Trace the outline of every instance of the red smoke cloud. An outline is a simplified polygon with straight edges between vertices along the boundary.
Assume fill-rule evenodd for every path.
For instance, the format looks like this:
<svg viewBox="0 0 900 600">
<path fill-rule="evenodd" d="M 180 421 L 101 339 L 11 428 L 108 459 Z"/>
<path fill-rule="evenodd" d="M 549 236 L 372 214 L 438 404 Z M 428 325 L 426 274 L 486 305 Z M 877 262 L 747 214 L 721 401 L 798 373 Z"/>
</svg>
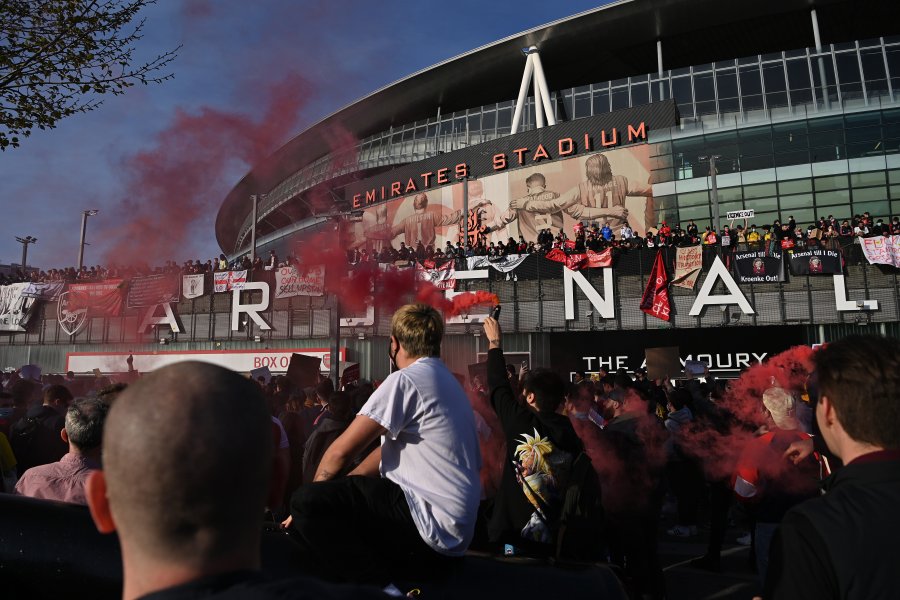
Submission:
<svg viewBox="0 0 900 600">
<path fill-rule="evenodd" d="M 228 179 L 236 161 L 246 166 L 258 166 L 294 130 L 309 92 L 309 84 L 300 75 L 292 74 L 259 93 L 265 100 L 265 108 L 258 120 L 243 114 L 230 113 L 207 107 L 194 112 L 177 111 L 170 125 L 155 137 L 152 148 L 126 158 L 123 163 L 126 194 L 112 218 L 104 221 L 110 223 L 101 234 L 113 241 L 104 258 L 104 263 L 122 265 L 159 264 L 170 258 L 184 258 L 184 253 L 192 247 L 192 236 L 196 222 L 217 210 L 221 201 L 222 181 Z M 203 231 L 197 235 L 208 236 L 211 232 Z"/>
<path fill-rule="evenodd" d="M 764 363 L 753 366 L 742 373 L 740 377 L 729 384 L 717 406 L 734 417 L 723 422 L 719 430 L 704 421 L 696 420 L 682 429 L 681 443 L 686 452 L 701 459 L 708 478 L 727 479 L 733 475 L 737 461 L 746 446 L 756 435 L 756 431 L 767 424 L 767 416 L 762 401 L 763 392 L 770 387 L 781 387 L 793 394 L 798 405 L 805 393 L 807 380 L 813 369 L 812 358 L 814 350 L 806 346 L 797 346 L 772 357 Z M 786 460 L 783 467 L 788 468 L 789 464 Z"/>
<path fill-rule="evenodd" d="M 415 269 L 394 269 L 382 270 L 376 262 L 367 262 L 353 266 L 349 265 L 346 248 L 339 228 L 335 226 L 311 236 L 292 249 L 298 268 L 302 270 L 317 265 L 325 266 L 325 292 L 338 296 L 343 310 L 352 313 L 364 312 L 368 305 L 374 305 L 381 313 L 390 314 L 405 303 L 416 302 L 427 304 L 441 311 L 447 318 L 468 312 L 473 306 L 500 303 L 496 294 L 481 291 L 467 292 L 448 299 L 443 291 L 429 282 L 417 280 Z"/>
</svg>

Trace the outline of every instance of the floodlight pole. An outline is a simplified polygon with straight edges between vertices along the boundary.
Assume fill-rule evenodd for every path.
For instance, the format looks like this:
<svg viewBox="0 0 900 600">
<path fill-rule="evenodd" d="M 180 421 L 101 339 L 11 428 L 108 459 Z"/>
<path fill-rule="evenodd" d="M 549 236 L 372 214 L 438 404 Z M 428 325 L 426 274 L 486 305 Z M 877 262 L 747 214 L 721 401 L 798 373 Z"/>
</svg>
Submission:
<svg viewBox="0 0 900 600">
<path fill-rule="evenodd" d="M 27 255 L 28 245 L 32 243 L 36 243 L 38 239 L 29 235 L 24 238 L 16 236 L 18 237 L 14 238 L 23 245 L 22 258 L 21 262 L 22 266 L 22 270 L 23 276 L 27 273 Z"/>
<path fill-rule="evenodd" d="M 251 195 L 252 206 L 251 237 L 251 265 L 255 263 L 256 253 L 256 238 L 258 202 L 258 195 Z"/>
<path fill-rule="evenodd" d="M 80 239 L 77 269 L 79 273 L 83 268 L 84 248 L 85 244 L 87 217 L 94 216 L 100 211 L 96 210 L 84 210 L 82 213 L 82 218 Z"/>
</svg>

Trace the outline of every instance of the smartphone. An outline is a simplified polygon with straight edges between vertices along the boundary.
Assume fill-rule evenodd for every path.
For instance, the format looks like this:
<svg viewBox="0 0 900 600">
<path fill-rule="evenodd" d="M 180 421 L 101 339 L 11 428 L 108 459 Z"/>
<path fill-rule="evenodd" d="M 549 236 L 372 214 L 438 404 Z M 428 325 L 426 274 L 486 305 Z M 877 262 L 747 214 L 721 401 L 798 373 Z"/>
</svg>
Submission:
<svg viewBox="0 0 900 600">
<path fill-rule="evenodd" d="M 490 317 L 496 320 L 499 320 L 500 313 L 501 311 L 501 305 L 497 305 L 491 310 Z"/>
</svg>

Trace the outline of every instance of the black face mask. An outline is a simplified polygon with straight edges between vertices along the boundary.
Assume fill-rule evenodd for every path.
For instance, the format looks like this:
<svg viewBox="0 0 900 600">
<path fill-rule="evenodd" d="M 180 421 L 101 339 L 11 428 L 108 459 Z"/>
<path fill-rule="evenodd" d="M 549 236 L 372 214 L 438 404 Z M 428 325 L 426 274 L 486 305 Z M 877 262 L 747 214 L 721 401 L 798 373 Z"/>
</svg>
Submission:
<svg viewBox="0 0 900 600">
<path fill-rule="evenodd" d="M 389 358 L 391 363 L 392 371 L 400 370 L 396 362 L 396 358 L 399 351 L 399 343 L 397 343 L 397 350 L 393 350 L 393 342 L 391 342 L 389 346 Z"/>
</svg>

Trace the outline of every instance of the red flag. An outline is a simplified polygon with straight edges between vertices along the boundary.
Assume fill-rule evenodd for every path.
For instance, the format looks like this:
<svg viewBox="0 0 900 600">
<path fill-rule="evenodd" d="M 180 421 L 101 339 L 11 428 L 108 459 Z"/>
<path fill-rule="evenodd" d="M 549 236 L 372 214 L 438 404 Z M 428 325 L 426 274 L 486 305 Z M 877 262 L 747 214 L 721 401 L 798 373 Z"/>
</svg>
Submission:
<svg viewBox="0 0 900 600">
<path fill-rule="evenodd" d="M 554 248 L 549 251 L 545 256 L 548 260 L 556 261 L 557 262 L 566 263 L 566 255 L 564 251 L 558 248 Z"/>
<path fill-rule="evenodd" d="M 663 262 L 662 253 L 658 252 L 652 268 L 650 276 L 640 304 L 640 309 L 647 314 L 666 321 L 670 321 L 670 301 L 668 291 L 668 276 Z"/>
<path fill-rule="evenodd" d="M 566 240 L 564 244 L 567 248 L 571 250 L 575 248 L 576 244 L 577 243 L 573 240 Z"/>
</svg>

